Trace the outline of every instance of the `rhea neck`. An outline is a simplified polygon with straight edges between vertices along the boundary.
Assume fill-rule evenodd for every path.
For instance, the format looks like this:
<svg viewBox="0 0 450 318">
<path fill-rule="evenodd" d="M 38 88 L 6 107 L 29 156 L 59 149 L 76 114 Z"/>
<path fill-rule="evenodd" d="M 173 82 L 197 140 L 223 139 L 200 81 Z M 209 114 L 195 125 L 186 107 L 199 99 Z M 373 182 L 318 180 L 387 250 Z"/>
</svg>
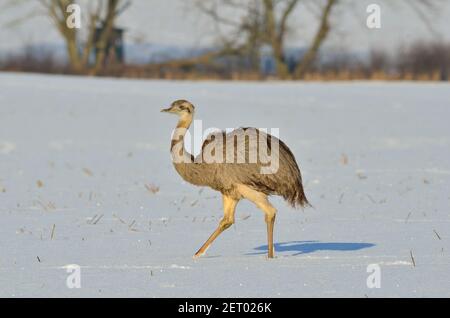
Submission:
<svg viewBox="0 0 450 318">
<path fill-rule="evenodd" d="M 172 159 L 175 164 L 180 163 L 192 163 L 194 160 L 193 156 L 186 151 L 184 145 L 185 144 L 184 139 L 185 135 L 189 128 L 192 122 L 193 118 L 193 114 L 189 113 L 183 113 L 180 117 L 175 130 L 174 130 L 171 142 L 171 147 Z"/>
<path fill-rule="evenodd" d="M 180 118 L 177 124 L 177 128 L 183 128 L 187 129 L 189 128 L 191 124 L 193 119 L 193 115 L 190 113 L 183 113 L 180 117 Z"/>
</svg>

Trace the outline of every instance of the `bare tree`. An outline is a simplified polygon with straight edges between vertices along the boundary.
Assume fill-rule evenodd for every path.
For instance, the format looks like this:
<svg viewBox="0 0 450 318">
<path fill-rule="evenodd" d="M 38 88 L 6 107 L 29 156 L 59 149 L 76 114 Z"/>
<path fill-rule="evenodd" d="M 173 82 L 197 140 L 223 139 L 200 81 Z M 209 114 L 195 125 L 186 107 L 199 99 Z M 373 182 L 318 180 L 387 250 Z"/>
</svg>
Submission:
<svg viewBox="0 0 450 318">
<path fill-rule="evenodd" d="M 199 0 L 195 0 L 195 6 L 202 13 L 210 17 L 214 24 L 216 40 L 216 43 L 219 47 L 212 57 L 228 55 L 234 55 L 248 58 L 252 70 L 258 70 L 259 66 L 260 50 L 263 44 L 262 37 L 263 30 L 262 29 L 261 0 L 246 0 L 242 1 L 234 0 L 215 0 L 209 1 Z M 223 29 L 227 30 L 225 33 Z"/>
<path fill-rule="evenodd" d="M 258 0 L 236 1 L 231 0 L 213 1 L 207 1 L 197 0 L 196 5 L 201 11 L 211 17 L 216 24 L 218 31 L 222 25 L 229 30 L 227 35 L 220 34 L 219 40 L 223 46 L 222 51 L 225 52 L 232 50 L 239 55 L 249 57 L 255 70 L 259 67 L 260 51 L 263 45 L 268 45 L 271 49 L 275 62 L 277 75 L 281 78 L 285 78 L 289 75 L 287 65 L 285 61 L 285 55 L 284 46 L 288 28 L 288 21 L 295 8 L 300 0 Z M 236 18 L 230 18 L 230 11 L 233 11 Z"/>
<path fill-rule="evenodd" d="M 315 1 L 307 0 L 221 0 L 207 1 L 197 0 L 198 7 L 212 18 L 216 24 L 228 27 L 228 36 L 220 35 L 219 40 L 227 48 L 234 47 L 236 53 L 246 56 L 251 56 L 252 60 L 259 61 L 259 50 L 263 45 L 267 45 L 271 48 L 277 76 L 282 79 L 291 76 L 298 79 L 303 78 L 318 57 L 320 49 L 329 36 L 333 29 L 330 21 L 337 5 L 348 6 L 353 5 L 351 1 L 330 0 Z M 298 57 L 298 61 L 294 69 L 293 74 L 289 74 L 289 69 L 285 60 L 286 56 L 286 37 L 289 32 L 289 21 L 300 4 L 317 6 L 317 30 L 313 35 L 310 44 L 303 55 Z M 434 29 L 430 16 L 434 16 L 444 0 L 422 0 L 410 1 L 405 0 L 397 2 L 387 2 L 385 4 L 400 10 L 401 4 L 411 8 L 433 36 L 438 37 L 438 33 Z M 237 14 L 231 14 L 227 7 L 234 9 Z M 258 66 L 258 61 L 253 63 Z"/>
<path fill-rule="evenodd" d="M 249 48 L 252 48 L 251 55 L 253 60 L 259 60 L 259 50 L 264 45 L 268 45 L 271 49 L 273 58 L 275 62 L 275 68 L 277 76 L 282 79 L 286 78 L 290 76 L 288 66 L 286 62 L 285 42 L 289 29 L 289 21 L 301 0 L 269 0 L 241 1 L 238 3 L 231 0 L 223 0 L 208 7 L 205 1 L 200 0 L 196 3 L 202 11 L 207 14 L 218 24 L 223 24 L 232 29 L 227 38 L 221 37 L 222 42 L 229 46 L 231 42 L 232 44 L 240 43 L 239 49 L 235 50 L 244 55 L 250 54 Z M 301 78 L 309 66 L 315 59 L 322 44 L 328 36 L 330 29 L 330 25 L 329 21 L 333 6 L 339 1 L 336 0 L 326 0 L 325 6 L 321 7 L 318 30 L 314 36 L 311 44 L 306 53 L 300 60 L 294 72 L 297 78 Z M 240 21 L 234 21 L 229 18 L 229 13 L 221 15 L 221 10 L 225 5 L 233 8 L 242 10 L 240 17 Z M 247 35 L 243 38 L 238 38 L 243 35 Z"/>
<path fill-rule="evenodd" d="M 65 41 L 70 65 L 75 72 L 81 72 L 89 68 L 91 74 L 95 74 L 99 72 L 103 66 L 106 54 L 107 45 L 114 27 L 117 16 L 125 10 L 131 3 L 130 1 L 112 0 L 103 1 L 99 0 L 89 2 L 89 8 L 85 11 L 88 12 L 88 29 L 86 41 L 81 41 L 77 28 L 68 28 L 66 22 L 70 14 L 67 10 L 67 6 L 75 2 L 70 0 L 39 0 L 46 10 L 47 15 L 49 16 L 61 35 Z M 96 51 L 96 56 L 94 65 L 89 67 L 89 57 L 95 47 Z M 102 26 L 98 30 L 97 26 Z"/>
</svg>

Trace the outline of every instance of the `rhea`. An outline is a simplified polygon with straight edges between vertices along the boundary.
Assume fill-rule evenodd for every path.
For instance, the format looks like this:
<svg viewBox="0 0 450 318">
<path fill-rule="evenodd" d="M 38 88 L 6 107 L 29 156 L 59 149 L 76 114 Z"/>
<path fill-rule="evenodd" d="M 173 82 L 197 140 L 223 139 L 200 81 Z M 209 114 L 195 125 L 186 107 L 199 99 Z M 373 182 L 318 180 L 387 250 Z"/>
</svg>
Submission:
<svg viewBox="0 0 450 318">
<path fill-rule="evenodd" d="M 202 256 L 217 237 L 235 222 L 235 210 L 238 203 L 241 199 L 246 199 L 252 202 L 264 212 L 267 228 L 268 258 L 274 258 L 273 232 L 277 209 L 268 201 L 268 195 L 280 195 L 293 207 L 304 207 L 310 205 L 305 195 L 302 183 L 301 173 L 294 156 L 285 143 L 273 136 L 255 128 L 239 128 L 228 133 L 222 132 L 209 135 L 203 143 L 200 154 L 196 158 L 186 151 L 184 143 L 185 135 L 193 120 L 195 107 L 188 100 L 178 100 L 173 102 L 169 108 L 160 111 L 178 115 L 179 119 L 171 141 L 171 149 L 173 165 L 180 176 L 186 181 L 197 186 L 206 186 L 222 193 L 224 215 L 217 228 L 195 254 L 194 258 Z M 263 170 L 268 167 L 267 157 L 278 161 L 274 169 Z M 216 159 L 221 156 L 222 160 L 206 160 L 212 155 Z M 258 155 L 255 160 L 251 160 L 255 153 Z M 251 139 L 256 135 L 256 142 L 252 142 L 255 138 Z"/>
</svg>

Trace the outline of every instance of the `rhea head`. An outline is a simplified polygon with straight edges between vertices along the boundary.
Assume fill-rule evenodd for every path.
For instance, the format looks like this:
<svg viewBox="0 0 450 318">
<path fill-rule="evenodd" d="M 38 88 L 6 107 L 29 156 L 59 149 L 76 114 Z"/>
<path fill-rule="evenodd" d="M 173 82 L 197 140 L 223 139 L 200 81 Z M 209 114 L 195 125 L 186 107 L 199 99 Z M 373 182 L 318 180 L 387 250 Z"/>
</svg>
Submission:
<svg viewBox="0 0 450 318">
<path fill-rule="evenodd" d="M 172 103 L 170 107 L 161 110 L 161 112 L 165 112 L 174 114 L 178 115 L 181 119 L 188 118 L 193 116 L 195 107 L 188 101 L 186 100 L 177 100 Z"/>
</svg>

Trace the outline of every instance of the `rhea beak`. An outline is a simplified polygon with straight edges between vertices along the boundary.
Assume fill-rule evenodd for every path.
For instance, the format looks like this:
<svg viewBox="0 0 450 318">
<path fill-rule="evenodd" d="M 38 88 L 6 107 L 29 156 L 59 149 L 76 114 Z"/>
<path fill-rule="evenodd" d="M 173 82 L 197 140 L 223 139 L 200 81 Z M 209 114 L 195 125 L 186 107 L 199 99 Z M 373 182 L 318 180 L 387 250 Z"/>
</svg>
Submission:
<svg viewBox="0 0 450 318">
<path fill-rule="evenodd" d="M 171 112 L 171 108 L 169 107 L 170 108 L 161 109 L 161 112 L 166 112 L 170 113 Z"/>
</svg>

